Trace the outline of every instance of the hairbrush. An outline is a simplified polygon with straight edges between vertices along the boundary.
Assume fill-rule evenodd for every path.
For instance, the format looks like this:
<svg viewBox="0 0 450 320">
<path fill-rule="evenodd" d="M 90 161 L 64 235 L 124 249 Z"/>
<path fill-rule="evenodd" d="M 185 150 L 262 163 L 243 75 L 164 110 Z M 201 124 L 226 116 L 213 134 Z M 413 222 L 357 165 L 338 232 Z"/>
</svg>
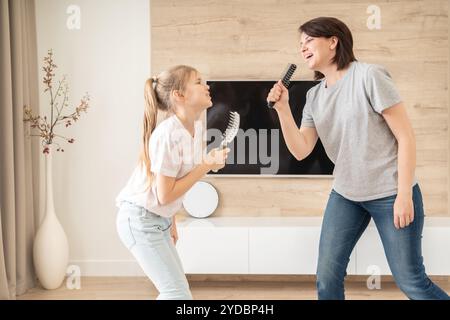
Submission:
<svg viewBox="0 0 450 320">
<path fill-rule="evenodd" d="M 284 87 L 287 88 L 289 87 L 290 81 L 291 78 L 295 71 L 297 67 L 295 64 L 288 64 L 288 65 L 286 69 L 283 73 L 281 78 L 282 80 L 281 81 Z M 275 102 L 271 101 L 269 101 L 268 104 L 268 108 L 269 108 L 273 109 Z"/>
<path fill-rule="evenodd" d="M 222 141 L 219 147 L 221 149 L 222 149 L 226 148 L 227 144 L 231 143 L 231 142 L 236 136 L 238 132 L 240 123 L 240 117 L 239 113 L 232 111 L 230 111 L 228 125 L 225 131 L 222 135 Z M 213 170 L 213 172 L 217 172 L 217 170 Z"/>
</svg>

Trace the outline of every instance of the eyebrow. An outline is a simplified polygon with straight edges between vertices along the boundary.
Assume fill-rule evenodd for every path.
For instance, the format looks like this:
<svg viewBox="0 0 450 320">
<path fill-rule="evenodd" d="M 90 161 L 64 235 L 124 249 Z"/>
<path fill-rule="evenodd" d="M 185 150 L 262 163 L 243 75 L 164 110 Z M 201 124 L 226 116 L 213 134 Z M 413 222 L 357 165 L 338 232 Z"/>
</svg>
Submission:
<svg viewBox="0 0 450 320">
<path fill-rule="evenodd" d="M 305 38 L 305 42 L 306 41 L 310 39 L 312 39 L 312 37 L 310 36 L 306 36 Z M 304 42 L 300 41 L 300 45 L 304 44 L 302 43 Z"/>
</svg>

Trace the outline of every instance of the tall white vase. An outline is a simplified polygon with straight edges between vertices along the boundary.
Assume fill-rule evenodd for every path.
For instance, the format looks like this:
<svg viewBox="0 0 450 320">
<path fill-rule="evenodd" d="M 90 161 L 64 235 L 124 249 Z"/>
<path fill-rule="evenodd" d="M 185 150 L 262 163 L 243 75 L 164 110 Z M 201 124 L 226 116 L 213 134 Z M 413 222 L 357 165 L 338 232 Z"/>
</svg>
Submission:
<svg viewBox="0 0 450 320">
<path fill-rule="evenodd" d="M 42 286 L 46 289 L 55 289 L 60 287 L 65 277 L 68 264 L 69 249 L 67 237 L 60 223 L 57 218 L 54 207 L 52 173 L 52 155 L 54 151 L 49 144 L 50 153 L 45 155 L 46 179 L 45 178 L 46 193 L 45 215 L 35 237 L 33 249 L 33 257 L 36 274 Z"/>
</svg>

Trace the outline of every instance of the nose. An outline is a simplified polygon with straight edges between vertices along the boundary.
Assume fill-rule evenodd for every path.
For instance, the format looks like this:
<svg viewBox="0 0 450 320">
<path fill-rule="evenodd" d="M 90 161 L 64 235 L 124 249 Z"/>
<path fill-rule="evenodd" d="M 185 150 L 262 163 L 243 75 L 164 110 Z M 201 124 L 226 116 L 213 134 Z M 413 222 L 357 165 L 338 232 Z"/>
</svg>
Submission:
<svg viewBox="0 0 450 320">
<path fill-rule="evenodd" d="M 302 53 L 303 52 L 307 50 L 307 44 L 304 43 L 300 45 L 302 46 L 300 48 Z"/>
<path fill-rule="evenodd" d="M 302 44 L 300 46 L 300 53 L 304 53 L 306 50 L 306 46 Z"/>
</svg>

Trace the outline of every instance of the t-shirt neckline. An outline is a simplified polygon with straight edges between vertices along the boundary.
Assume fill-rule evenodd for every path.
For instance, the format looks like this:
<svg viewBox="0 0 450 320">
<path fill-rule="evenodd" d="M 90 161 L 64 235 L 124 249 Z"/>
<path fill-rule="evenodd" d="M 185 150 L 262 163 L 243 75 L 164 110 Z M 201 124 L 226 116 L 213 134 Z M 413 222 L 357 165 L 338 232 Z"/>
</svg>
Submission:
<svg viewBox="0 0 450 320">
<path fill-rule="evenodd" d="M 172 116 L 178 124 L 190 138 L 194 140 L 197 135 L 195 123 L 194 124 L 194 136 L 191 135 L 191 134 L 183 124 L 179 118 L 178 118 L 176 114 L 172 114 L 174 115 Z"/>
<path fill-rule="evenodd" d="M 355 61 L 352 61 L 349 66 L 342 78 L 338 79 L 332 86 L 327 86 L 326 84 L 326 80 L 324 77 L 323 82 L 323 86 L 326 91 L 329 92 L 333 91 L 340 87 L 344 81 L 348 78 L 349 74 L 351 71 L 354 65 Z"/>
</svg>

